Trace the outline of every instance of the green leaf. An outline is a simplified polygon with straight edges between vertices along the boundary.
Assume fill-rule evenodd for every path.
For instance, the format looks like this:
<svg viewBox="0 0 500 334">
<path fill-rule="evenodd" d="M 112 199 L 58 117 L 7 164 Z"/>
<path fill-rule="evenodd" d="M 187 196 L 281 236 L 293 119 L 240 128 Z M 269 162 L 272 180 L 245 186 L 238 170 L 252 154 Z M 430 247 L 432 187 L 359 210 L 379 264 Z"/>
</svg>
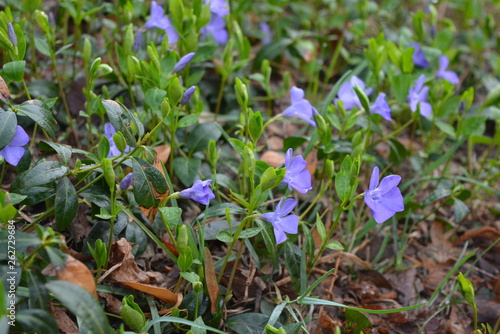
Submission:
<svg viewBox="0 0 500 334">
<path fill-rule="evenodd" d="M 28 100 L 21 104 L 18 109 L 18 114 L 22 116 L 26 116 L 30 118 L 46 131 L 49 136 L 53 138 L 55 137 L 54 125 L 58 124 L 55 119 L 49 110 L 47 110 L 42 102 L 38 100 Z"/>
<path fill-rule="evenodd" d="M 260 69 L 262 62 L 266 59 L 270 61 L 274 60 L 274 59 L 283 54 L 285 50 L 293 44 L 294 40 L 290 38 L 282 38 L 280 39 L 268 44 L 261 48 L 255 57 L 254 61 L 254 65 L 253 65 L 255 69 Z"/>
<path fill-rule="evenodd" d="M 70 163 L 71 155 L 72 157 L 72 152 L 71 147 L 62 144 L 45 141 L 40 141 L 39 147 L 42 154 L 50 154 L 54 152 L 56 152 L 59 156 L 64 164 L 67 165 Z"/>
<path fill-rule="evenodd" d="M 294 150 L 306 142 L 307 142 L 307 138 L 301 137 L 286 137 L 284 140 L 284 145 L 283 143 L 284 149 L 285 151 L 291 148 Z"/>
<path fill-rule="evenodd" d="M 299 304 L 306 305 L 323 305 L 328 306 L 339 307 L 358 311 L 367 313 L 376 314 L 387 314 L 400 312 L 415 309 L 427 304 L 423 303 L 406 307 L 398 308 L 395 309 L 377 310 L 358 308 L 349 306 L 339 303 L 327 300 L 317 298 L 309 297 L 305 297 L 297 301 Z"/>
<path fill-rule="evenodd" d="M 201 151 L 207 149 L 210 140 L 218 141 L 222 134 L 221 130 L 219 126 L 213 122 L 208 122 L 206 123 L 198 124 L 191 132 L 187 142 L 186 146 L 190 152 L 196 152 Z"/>
<path fill-rule="evenodd" d="M 199 179 L 198 174 L 197 174 L 200 168 L 201 164 L 201 159 L 198 158 L 176 157 L 173 162 L 174 172 L 181 182 L 187 187 L 191 186 L 195 181 L 195 180 Z"/>
<path fill-rule="evenodd" d="M 350 309 L 346 309 L 345 315 L 347 324 L 351 323 L 352 324 L 350 328 L 353 333 L 359 333 L 363 330 L 372 326 L 372 325 L 369 319 L 363 314 L 358 311 Z"/>
<path fill-rule="evenodd" d="M 229 232 L 225 230 L 220 230 L 222 231 L 217 232 L 216 237 L 216 239 L 222 242 L 224 242 L 229 243 L 233 241 L 233 237 Z"/>
<path fill-rule="evenodd" d="M 326 232 L 325 227 L 323 223 L 319 214 L 320 213 L 317 213 L 316 218 L 316 223 L 315 225 L 319 235 L 322 241 L 325 241 L 326 236 Z"/>
<path fill-rule="evenodd" d="M 11 111 L 0 111 L 0 151 L 9 144 L 13 138 L 16 132 L 17 120 L 16 114 Z"/>
<path fill-rule="evenodd" d="M 474 116 L 464 120 L 462 124 L 460 134 L 467 137 L 467 136 L 474 135 L 483 135 L 485 131 L 486 127 L 486 121 L 487 117 L 485 116 Z"/>
<path fill-rule="evenodd" d="M 405 49 L 402 54 L 402 69 L 404 73 L 409 73 L 413 72 L 414 66 L 413 57 L 414 49 L 415 48 L 412 47 Z"/>
<path fill-rule="evenodd" d="M 460 223 L 470 211 L 466 204 L 461 200 L 457 198 L 454 198 L 454 209 L 455 223 Z"/>
<path fill-rule="evenodd" d="M 248 228 L 242 231 L 239 236 L 239 239 L 247 239 L 253 237 L 259 233 L 261 232 L 262 228 L 260 227 L 254 227 L 252 228 Z"/>
<path fill-rule="evenodd" d="M 166 220 L 170 228 L 170 229 L 174 229 L 176 225 L 182 224 L 182 209 L 181 209 L 177 207 L 163 207 L 159 209 L 159 210 L 164 219 Z"/>
<path fill-rule="evenodd" d="M 109 334 L 114 334 L 114 331 L 109 324 L 108 320 L 100 304 L 88 291 L 77 285 L 66 281 L 53 281 L 46 284 L 47 289 L 52 292 L 55 296 L 62 304 L 79 318 L 82 323 L 84 323 L 87 328 L 94 333 Z"/>
<path fill-rule="evenodd" d="M 199 118 L 199 115 L 194 115 L 187 115 L 180 119 L 177 125 L 178 128 L 188 127 L 197 123 Z"/>
<path fill-rule="evenodd" d="M 5 77 L 13 81 L 19 82 L 23 81 L 24 73 L 26 62 L 25 60 L 21 60 L 17 61 L 13 61 L 5 64 L 4 63 L 3 70 Z"/>
<path fill-rule="evenodd" d="M 73 185 L 70 180 L 66 176 L 59 181 L 56 189 L 55 204 L 55 208 L 56 230 L 63 230 L 72 222 L 75 217 L 77 213 L 78 207 L 78 197 L 75 189 Z"/>
<path fill-rule="evenodd" d="M 108 139 L 106 136 L 102 136 L 100 141 L 98 145 L 98 156 L 100 159 L 104 159 L 107 158 L 110 151 L 110 144 Z"/>
<path fill-rule="evenodd" d="M 242 313 L 227 318 L 225 322 L 226 327 L 236 333 L 241 334 L 262 334 L 269 319 L 269 316 L 259 313 Z M 281 324 L 275 324 L 276 327 L 281 327 Z"/>
<path fill-rule="evenodd" d="M 300 275 L 301 273 L 300 268 L 302 252 L 297 245 L 291 242 L 285 242 L 283 246 L 284 250 L 285 263 L 288 270 L 290 274 L 293 285 L 295 290 L 298 291 L 300 287 Z"/>
<path fill-rule="evenodd" d="M 255 222 L 262 228 L 261 233 L 268 252 L 271 256 L 274 266 L 277 262 L 277 247 L 276 240 L 272 226 L 270 223 L 263 221 L 259 219 L 256 219 Z"/>
<path fill-rule="evenodd" d="M 255 112 L 250 116 L 249 123 L 249 132 L 253 142 L 256 144 L 262 133 L 263 129 L 263 121 L 262 116 L 260 112 Z"/>
<path fill-rule="evenodd" d="M 45 310 L 39 309 L 21 309 L 16 315 L 16 320 L 22 327 L 25 331 L 30 332 L 42 333 L 53 334 L 58 334 L 59 332 L 58 326 L 53 317 L 50 313 Z"/>
<path fill-rule="evenodd" d="M 111 123 L 116 131 L 122 132 L 128 145 L 134 148 L 137 144 L 135 137 L 135 134 L 142 136 L 144 132 L 144 128 L 142 124 L 127 108 L 115 101 L 111 100 L 103 100 L 102 104 Z"/>
<path fill-rule="evenodd" d="M 19 174 L 17 178 L 13 182 L 11 186 L 11 191 L 19 193 L 17 190 L 22 189 L 26 189 L 37 186 L 44 185 L 57 180 L 61 178 L 68 172 L 68 168 L 57 161 L 49 161 L 45 162 L 42 162 L 37 165 L 31 169 Z"/>
<path fill-rule="evenodd" d="M 335 180 L 335 188 L 338 196 L 343 202 L 349 199 L 351 191 L 351 184 L 350 182 L 352 161 L 351 156 L 347 155 L 342 163 L 340 171 L 337 174 Z"/>
<path fill-rule="evenodd" d="M 158 110 L 167 94 L 166 91 L 155 87 L 148 89 L 145 94 L 145 102 L 154 110 Z"/>
<path fill-rule="evenodd" d="M 340 242 L 336 241 L 331 241 L 326 244 L 327 249 L 328 248 L 334 250 L 343 250 L 344 248 Z"/>
<path fill-rule="evenodd" d="M 156 194 L 165 194 L 168 189 L 166 181 L 164 176 L 158 169 L 147 162 L 141 159 L 133 157 L 132 161 L 133 175 L 133 190 L 135 198 L 138 204 L 147 208 L 154 206 L 158 206 L 159 200 Z"/>
<path fill-rule="evenodd" d="M 46 288 L 39 276 L 31 270 L 27 270 L 26 275 L 27 275 L 29 291 L 30 291 L 29 306 L 32 309 L 37 309 L 48 310 L 48 306 L 50 301 L 50 298 Z"/>
<path fill-rule="evenodd" d="M 110 193 L 109 188 L 105 188 L 98 185 L 93 185 L 80 193 L 79 196 L 86 199 L 91 202 L 95 204 L 96 206 L 105 208 L 110 210 Z"/>
<path fill-rule="evenodd" d="M 177 324 L 184 324 L 193 327 L 207 330 L 215 333 L 222 334 L 226 334 L 226 332 L 224 332 L 215 328 L 207 326 L 203 324 L 197 323 L 183 318 L 168 316 L 162 316 L 148 322 L 145 327 L 141 330 L 141 334 L 143 332 L 148 332 L 148 331 L 151 327 L 157 323 L 163 322 L 167 322 Z M 186 296 L 185 299 L 183 300 L 186 300 Z"/>
<path fill-rule="evenodd" d="M 396 99 L 400 105 L 405 105 L 408 94 L 409 89 L 412 81 L 411 80 L 412 78 L 410 74 L 407 73 L 391 76 L 391 89 Z"/>
<path fill-rule="evenodd" d="M 403 145 L 397 140 L 393 138 L 392 137 L 389 141 L 390 150 L 389 157 L 389 161 L 397 165 L 398 165 L 404 161 L 409 155 L 409 153 Z"/>
</svg>

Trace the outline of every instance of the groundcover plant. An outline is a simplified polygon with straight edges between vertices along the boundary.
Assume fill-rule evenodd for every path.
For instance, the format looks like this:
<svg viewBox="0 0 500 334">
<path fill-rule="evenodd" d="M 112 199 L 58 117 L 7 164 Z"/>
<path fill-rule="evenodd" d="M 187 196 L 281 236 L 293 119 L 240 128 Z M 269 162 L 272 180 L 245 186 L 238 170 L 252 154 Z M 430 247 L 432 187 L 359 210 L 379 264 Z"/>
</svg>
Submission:
<svg viewBox="0 0 500 334">
<path fill-rule="evenodd" d="M 0 333 L 270 333 L 498 333 L 500 329 L 500 130 L 499 0 L 404 1 L 264 0 L 89 0 L 0 0 L 0 303 Z"/>
</svg>

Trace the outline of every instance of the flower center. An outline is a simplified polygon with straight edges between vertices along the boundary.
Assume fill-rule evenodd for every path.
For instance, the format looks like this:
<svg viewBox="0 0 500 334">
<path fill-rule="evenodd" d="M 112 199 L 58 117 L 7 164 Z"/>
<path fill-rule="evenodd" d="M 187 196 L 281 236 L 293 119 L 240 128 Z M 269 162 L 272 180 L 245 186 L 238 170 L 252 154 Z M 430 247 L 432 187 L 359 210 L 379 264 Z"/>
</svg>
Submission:
<svg viewBox="0 0 500 334">
<path fill-rule="evenodd" d="M 376 202 L 380 201 L 381 199 L 381 191 L 377 188 L 373 190 L 370 193 L 371 196 L 373 201 Z"/>
</svg>

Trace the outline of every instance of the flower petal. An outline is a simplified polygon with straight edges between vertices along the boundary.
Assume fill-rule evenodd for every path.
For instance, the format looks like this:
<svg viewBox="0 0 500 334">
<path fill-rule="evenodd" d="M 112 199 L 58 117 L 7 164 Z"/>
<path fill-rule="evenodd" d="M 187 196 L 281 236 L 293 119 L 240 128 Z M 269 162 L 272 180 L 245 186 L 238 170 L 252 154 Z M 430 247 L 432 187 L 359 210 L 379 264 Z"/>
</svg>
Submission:
<svg viewBox="0 0 500 334">
<path fill-rule="evenodd" d="M 394 216 L 395 212 L 380 205 L 377 211 L 373 210 L 371 211 L 374 218 L 377 223 L 379 224 L 383 223 L 393 216 Z"/>
<path fill-rule="evenodd" d="M 7 147 L 0 151 L 0 155 L 3 156 L 8 163 L 16 167 L 23 156 L 25 151 L 23 147 L 17 147 L 8 145 Z"/>
<path fill-rule="evenodd" d="M 279 229 L 286 232 L 286 233 L 293 234 L 297 234 L 298 232 L 299 217 L 296 215 L 289 215 L 278 220 L 275 224 L 275 228 L 279 227 Z"/>
<path fill-rule="evenodd" d="M 29 141 L 29 137 L 25 131 L 21 126 L 17 125 L 16 128 L 16 132 L 14 136 L 9 144 L 10 146 L 14 146 L 18 147 L 26 145 Z"/>
<path fill-rule="evenodd" d="M 295 207 L 297 205 L 297 201 L 295 199 L 291 198 L 288 199 L 283 202 L 283 197 L 278 204 L 276 208 L 275 212 L 279 217 L 283 217 L 290 213 Z"/>
<path fill-rule="evenodd" d="M 429 117 L 430 116 L 432 112 L 432 108 L 430 104 L 426 102 L 420 102 L 420 114 L 425 117 Z"/>
<path fill-rule="evenodd" d="M 440 71 L 444 72 L 447 68 L 449 65 L 449 60 L 447 56 L 443 55 L 441 55 L 438 60 L 439 66 L 439 71 Z"/>
<path fill-rule="evenodd" d="M 279 228 L 277 228 L 273 223 L 274 229 L 274 231 L 277 244 L 279 244 L 287 240 L 287 236 L 284 231 Z"/>
<path fill-rule="evenodd" d="M 369 189 L 372 190 L 376 189 L 378 184 L 379 176 L 379 170 L 378 166 L 375 166 L 372 172 L 372 174 L 370 180 Z"/>
<path fill-rule="evenodd" d="M 293 86 L 290 91 L 290 95 L 292 103 L 293 104 L 300 102 L 303 98 L 304 100 L 304 91 L 301 89 L 295 86 Z"/>
<path fill-rule="evenodd" d="M 395 187 L 394 188 L 382 196 L 382 197 L 379 203 L 384 207 L 391 210 L 396 212 L 400 212 L 404 210 L 404 201 L 403 197 L 399 188 Z"/>
<path fill-rule="evenodd" d="M 383 195 L 391 190 L 399 184 L 402 178 L 398 175 L 391 175 L 383 178 L 380 183 L 378 187 L 381 193 L 379 194 Z"/>
</svg>

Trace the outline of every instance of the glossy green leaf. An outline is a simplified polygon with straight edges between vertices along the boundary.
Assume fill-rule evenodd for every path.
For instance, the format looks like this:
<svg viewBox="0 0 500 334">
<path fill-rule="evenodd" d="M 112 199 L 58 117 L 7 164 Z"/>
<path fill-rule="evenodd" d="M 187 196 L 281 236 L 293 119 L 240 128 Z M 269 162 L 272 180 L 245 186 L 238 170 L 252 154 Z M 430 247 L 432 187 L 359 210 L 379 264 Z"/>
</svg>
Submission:
<svg viewBox="0 0 500 334">
<path fill-rule="evenodd" d="M 337 174 L 335 180 L 335 189 L 339 197 L 342 201 L 346 201 L 349 198 L 351 190 L 351 182 L 350 184 L 352 160 L 350 156 L 346 156 L 341 166 L 340 170 Z"/>
<path fill-rule="evenodd" d="M 301 272 L 300 268 L 302 252 L 297 245 L 291 242 L 285 242 L 283 245 L 285 262 L 286 266 L 291 277 L 292 282 L 295 290 L 298 291 L 300 287 L 300 280 Z"/>
<path fill-rule="evenodd" d="M 100 142 L 99 140 L 98 149 L 98 157 L 101 159 L 107 158 L 110 151 L 110 144 L 108 139 L 106 136 L 102 136 Z"/>
<path fill-rule="evenodd" d="M 49 110 L 47 110 L 42 102 L 38 100 L 28 100 L 21 104 L 18 108 L 18 114 L 22 116 L 26 116 L 30 118 L 40 126 L 50 137 L 54 138 L 55 136 L 54 127 L 57 123 L 55 119 Z"/>
<path fill-rule="evenodd" d="M 78 207 L 78 197 L 75 189 L 73 185 L 70 180 L 66 176 L 59 181 L 56 189 L 55 204 L 54 209 L 55 207 L 56 230 L 63 230 L 72 222 L 75 217 L 77 213 Z"/>
<path fill-rule="evenodd" d="M 68 172 L 68 168 L 59 162 L 57 161 L 48 161 L 40 163 L 31 169 L 24 172 L 19 175 L 13 182 L 11 186 L 11 191 L 19 193 L 17 190 L 22 189 L 26 189 L 50 183 L 57 180 L 61 178 Z"/>
<path fill-rule="evenodd" d="M 102 104 L 111 123 L 116 131 L 122 132 L 128 145 L 134 148 L 137 144 L 135 136 L 137 133 L 140 137 L 144 134 L 144 129 L 142 124 L 127 108 L 115 101 L 111 100 L 103 100 Z"/>
<path fill-rule="evenodd" d="M 28 301 L 31 309 L 36 309 L 49 310 L 48 305 L 49 307 L 50 298 L 47 290 L 45 286 L 39 276 L 31 270 L 28 270 L 26 273 L 30 293 L 30 297 Z"/>
<path fill-rule="evenodd" d="M 24 73 L 26 62 L 25 60 L 20 60 L 18 61 L 14 61 L 4 64 L 3 68 L 3 72 L 6 78 L 7 78 L 13 81 L 19 82 L 23 81 Z"/>
<path fill-rule="evenodd" d="M 252 228 L 248 228 L 242 231 L 239 236 L 239 239 L 247 239 L 253 237 L 259 233 L 261 232 L 262 228 L 260 227 L 254 227 Z"/>
<path fill-rule="evenodd" d="M 69 282 L 63 281 L 53 281 L 46 284 L 47 289 L 53 293 L 60 302 L 80 319 L 90 331 L 94 333 L 109 334 L 114 334 L 114 331 L 109 324 L 108 320 L 99 302 L 86 290 L 79 286 Z"/>
<path fill-rule="evenodd" d="M 51 334 L 59 334 L 59 329 L 53 317 L 50 313 L 45 310 L 39 309 L 24 309 L 19 311 L 16 315 L 16 320 L 22 326 L 25 331 L 31 332 Z"/>
<path fill-rule="evenodd" d="M 353 333 L 359 333 L 363 330 L 367 328 L 372 326 L 372 325 L 369 319 L 363 314 L 358 311 L 350 309 L 346 309 L 345 313 L 346 321 L 348 325 Z"/>
<path fill-rule="evenodd" d="M 198 124 L 190 133 L 186 146 L 191 152 L 196 152 L 206 150 L 208 146 L 209 140 L 218 141 L 222 134 L 221 130 L 219 126 L 213 122 L 206 123 Z"/>
<path fill-rule="evenodd" d="M 143 160 L 138 158 L 132 158 L 133 176 L 133 183 L 134 185 L 133 190 L 135 198 L 138 204 L 147 208 L 154 206 L 158 206 L 159 202 L 158 195 L 165 194 L 168 189 L 165 178 L 161 172 L 155 167 Z"/>
<path fill-rule="evenodd" d="M 198 172 L 201 165 L 201 159 L 197 158 L 179 157 L 175 158 L 173 163 L 174 171 L 175 175 L 177 176 L 184 186 L 189 187 L 195 182 L 195 180 L 199 179 Z"/>
<path fill-rule="evenodd" d="M 51 154 L 55 151 L 59 156 L 62 162 L 66 165 L 70 164 L 70 160 L 72 155 L 72 150 L 69 146 L 57 143 L 45 141 L 40 141 L 39 147 L 42 154 Z"/>
<path fill-rule="evenodd" d="M 9 144 L 13 138 L 16 132 L 17 120 L 16 114 L 11 111 L 0 111 L 0 151 Z"/>
</svg>

